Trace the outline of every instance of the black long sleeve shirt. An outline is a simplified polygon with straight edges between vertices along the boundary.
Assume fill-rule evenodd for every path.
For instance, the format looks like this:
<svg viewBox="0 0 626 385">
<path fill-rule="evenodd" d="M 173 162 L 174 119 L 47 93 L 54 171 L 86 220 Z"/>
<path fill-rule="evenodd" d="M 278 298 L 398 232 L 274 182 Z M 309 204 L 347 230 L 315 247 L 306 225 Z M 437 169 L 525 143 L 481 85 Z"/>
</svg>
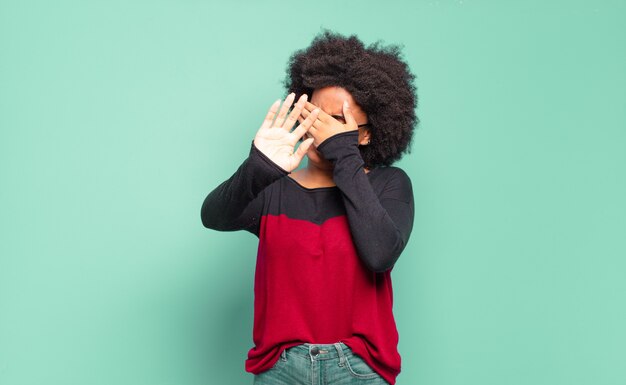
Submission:
<svg viewBox="0 0 626 385">
<path fill-rule="evenodd" d="M 246 230 L 259 237 L 254 286 L 254 346 L 249 352 L 245 367 L 248 372 L 258 374 L 271 368 L 277 361 L 282 350 L 305 342 L 316 343 L 343 342 L 392 385 L 401 368 L 401 359 L 397 349 L 398 335 L 392 309 L 393 301 L 391 270 L 407 243 L 413 224 L 413 197 L 411 183 L 404 171 L 396 167 L 374 168 L 367 174 L 358 147 L 358 131 L 350 131 L 331 136 L 316 148 L 327 159 L 334 163 L 333 176 L 335 187 L 304 188 L 252 144 L 249 155 L 233 175 L 208 194 L 202 205 L 201 218 L 205 227 L 223 231 Z"/>
<path fill-rule="evenodd" d="M 329 190 L 336 194 L 343 204 L 348 220 L 352 237 L 360 258 L 367 267 L 376 272 L 381 272 L 391 268 L 396 262 L 407 243 L 413 226 L 414 212 L 413 192 L 410 179 L 402 169 L 395 167 L 375 168 L 366 174 L 363 168 L 364 164 L 358 148 L 358 131 L 347 131 L 332 136 L 319 145 L 317 149 L 327 159 L 334 163 L 333 177 L 338 192 L 326 187 L 314 189 L 299 188 L 307 192 Z M 298 184 L 290 177 L 285 178 L 289 173 L 273 162 L 252 144 L 249 156 L 232 176 L 217 187 L 204 200 L 201 211 L 201 219 L 205 227 L 222 231 L 246 230 L 258 236 L 260 221 L 270 185 L 277 183 Z M 297 211 L 297 218 L 307 218 L 311 214 L 319 220 L 335 215 L 341 211 L 331 210 L 314 213 L 306 213 L 311 207 L 299 207 Z M 282 199 L 292 199 L 288 194 Z"/>
</svg>

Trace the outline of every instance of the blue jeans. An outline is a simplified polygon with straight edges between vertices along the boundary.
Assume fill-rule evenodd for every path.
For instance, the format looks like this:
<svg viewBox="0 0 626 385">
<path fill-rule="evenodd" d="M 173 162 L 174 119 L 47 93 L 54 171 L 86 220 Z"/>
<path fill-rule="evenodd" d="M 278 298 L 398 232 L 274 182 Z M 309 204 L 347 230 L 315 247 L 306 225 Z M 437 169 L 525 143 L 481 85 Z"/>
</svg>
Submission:
<svg viewBox="0 0 626 385">
<path fill-rule="evenodd" d="M 254 376 L 254 385 L 319 385 L 323 384 L 334 385 L 390 385 L 363 360 L 358 356 L 352 353 L 351 349 L 342 342 L 333 344 L 312 344 L 306 343 L 283 350 L 275 365 L 266 371 Z"/>
</svg>

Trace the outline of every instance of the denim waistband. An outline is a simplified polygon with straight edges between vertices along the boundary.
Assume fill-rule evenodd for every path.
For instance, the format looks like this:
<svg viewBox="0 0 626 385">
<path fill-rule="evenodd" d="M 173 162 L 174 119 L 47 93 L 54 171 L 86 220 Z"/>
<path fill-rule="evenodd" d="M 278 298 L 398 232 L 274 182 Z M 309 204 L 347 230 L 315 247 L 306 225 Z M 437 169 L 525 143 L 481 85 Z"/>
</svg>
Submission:
<svg viewBox="0 0 626 385">
<path fill-rule="evenodd" d="M 286 353 L 300 356 L 312 359 L 319 360 L 337 359 L 338 358 L 342 359 L 346 355 L 351 355 L 352 353 L 349 347 L 342 342 L 331 344 L 316 344 L 306 343 L 299 345 L 293 346 L 284 350 L 281 355 L 284 359 Z"/>
</svg>

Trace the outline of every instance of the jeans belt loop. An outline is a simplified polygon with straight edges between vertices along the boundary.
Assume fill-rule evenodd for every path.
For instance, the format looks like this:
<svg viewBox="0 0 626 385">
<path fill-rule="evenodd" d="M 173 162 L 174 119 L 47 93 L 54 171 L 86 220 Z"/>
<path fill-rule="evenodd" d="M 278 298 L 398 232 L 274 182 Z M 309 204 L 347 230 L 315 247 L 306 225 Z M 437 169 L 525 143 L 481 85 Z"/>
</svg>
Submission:
<svg viewBox="0 0 626 385">
<path fill-rule="evenodd" d="M 341 343 L 334 343 L 334 345 L 339 355 L 339 367 L 343 367 L 345 359 L 343 350 L 341 345 L 339 344 Z"/>
</svg>

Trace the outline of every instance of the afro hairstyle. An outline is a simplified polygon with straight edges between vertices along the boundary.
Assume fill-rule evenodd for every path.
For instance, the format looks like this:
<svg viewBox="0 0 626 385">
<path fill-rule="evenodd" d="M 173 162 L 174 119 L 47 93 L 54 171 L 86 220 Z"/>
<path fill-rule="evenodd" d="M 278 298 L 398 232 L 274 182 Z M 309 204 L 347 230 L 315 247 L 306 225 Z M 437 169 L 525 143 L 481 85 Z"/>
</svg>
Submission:
<svg viewBox="0 0 626 385">
<path fill-rule="evenodd" d="M 347 90 L 368 117 L 368 128 L 370 132 L 370 145 L 359 145 L 361 155 L 367 168 L 391 165 L 402 157 L 403 153 L 409 153 L 414 129 L 419 122 L 415 112 L 417 105 L 416 87 L 413 83 L 415 77 L 403 59 L 399 46 L 393 45 L 384 46 L 378 41 L 366 47 L 355 35 L 346 37 L 328 30 L 324 30 L 313 39 L 309 47 L 294 52 L 289 59 L 284 85 L 288 93 L 295 92 L 296 100 L 303 94 L 307 94 L 310 98 L 314 90 L 329 86 L 338 86 Z"/>
</svg>

